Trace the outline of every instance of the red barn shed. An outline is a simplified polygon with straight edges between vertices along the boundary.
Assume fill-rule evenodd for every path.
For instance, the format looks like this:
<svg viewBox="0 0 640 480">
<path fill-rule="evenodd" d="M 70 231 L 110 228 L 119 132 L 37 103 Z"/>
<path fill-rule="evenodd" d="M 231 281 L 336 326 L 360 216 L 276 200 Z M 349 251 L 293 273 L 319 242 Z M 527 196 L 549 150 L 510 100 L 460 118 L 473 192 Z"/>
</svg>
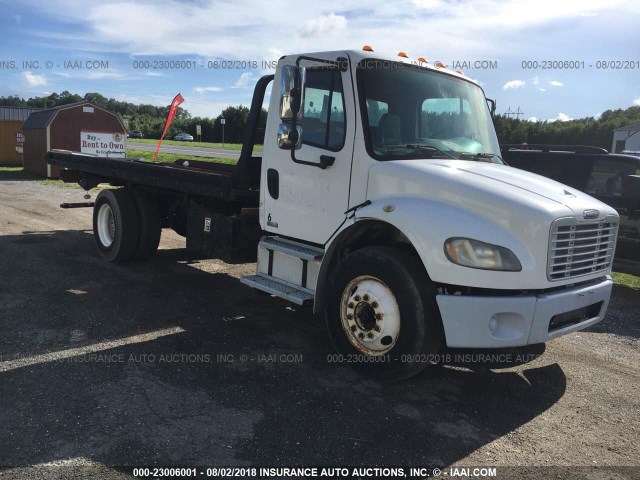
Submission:
<svg viewBox="0 0 640 480">
<path fill-rule="evenodd" d="M 22 165 L 23 161 L 22 155 L 23 137 L 21 129 L 24 122 L 32 112 L 37 111 L 39 109 L 20 107 L 10 107 L 0 107 L 0 165 L 17 166 Z"/>
<path fill-rule="evenodd" d="M 22 126 L 24 134 L 24 170 L 52 178 L 59 178 L 59 168 L 46 165 L 45 156 L 48 151 L 54 149 L 60 149 L 103 156 L 126 157 L 126 130 L 118 116 L 89 102 L 79 102 L 31 113 Z"/>
</svg>

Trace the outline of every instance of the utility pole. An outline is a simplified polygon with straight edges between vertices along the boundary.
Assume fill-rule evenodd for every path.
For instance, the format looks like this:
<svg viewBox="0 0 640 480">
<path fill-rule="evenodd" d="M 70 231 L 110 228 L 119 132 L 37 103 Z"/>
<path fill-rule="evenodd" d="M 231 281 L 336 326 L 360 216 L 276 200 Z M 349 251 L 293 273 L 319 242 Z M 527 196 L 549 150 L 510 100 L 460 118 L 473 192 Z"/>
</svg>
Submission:
<svg viewBox="0 0 640 480">
<path fill-rule="evenodd" d="M 220 120 L 221 121 L 222 129 L 222 138 L 223 150 L 225 147 L 225 135 L 224 133 L 226 120 L 224 116 L 222 116 Z"/>
<path fill-rule="evenodd" d="M 520 109 L 520 108 L 518 105 L 516 113 L 515 111 L 514 114 L 516 118 L 517 119 L 519 115 L 523 115 L 524 114 Z"/>
<path fill-rule="evenodd" d="M 510 119 L 512 115 L 517 119 L 520 115 L 524 115 L 524 111 L 523 113 L 518 105 L 517 110 L 518 111 L 512 111 L 510 107 L 511 106 L 509 106 L 507 111 L 503 114 Z"/>
</svg>

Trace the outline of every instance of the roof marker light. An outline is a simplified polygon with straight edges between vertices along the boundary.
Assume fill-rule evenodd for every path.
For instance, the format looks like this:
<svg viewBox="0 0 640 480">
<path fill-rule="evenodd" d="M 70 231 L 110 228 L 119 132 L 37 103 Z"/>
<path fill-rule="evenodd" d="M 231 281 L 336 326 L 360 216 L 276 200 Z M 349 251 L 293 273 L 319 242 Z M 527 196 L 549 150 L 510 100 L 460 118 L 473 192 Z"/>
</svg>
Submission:
<svg viewBox="0 0 640 480">
<path fill-rule="evenodd" d="M 446 67 L 442 62 L 438 61 L 434 63 L 437 68 L 446 68 Z"/>
<path fill-rule="evenodd" d="M 463 75 L 465 74 L 460 70 L 456 70 L 456 73 Z"/>
<path fill-rule="evenodd" d="M 401 57 L 405 58 L 409 58 L 407 54 L 404 52 L 400 51 L 399 53 L 398 51 L 398 56 Z"/>
<path fill-rule="evenodd" d="M 420 57 L 417 59 L 419 63 L 428 63 L 426 59 L 427 58 L 421 57 Z"/>
<path fill-rule="evenodd" d="M 364 45 L 362 48 L 363 51 L 372 52 L 374 52 L 374 49 L 369 45 Z"/>
</svg>

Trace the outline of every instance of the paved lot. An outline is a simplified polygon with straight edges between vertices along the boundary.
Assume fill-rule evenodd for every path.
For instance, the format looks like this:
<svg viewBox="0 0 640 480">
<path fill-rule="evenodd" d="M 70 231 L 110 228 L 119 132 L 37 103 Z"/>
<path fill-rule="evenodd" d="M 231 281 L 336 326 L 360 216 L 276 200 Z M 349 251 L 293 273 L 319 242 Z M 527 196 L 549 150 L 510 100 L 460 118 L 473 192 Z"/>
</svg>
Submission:
<svg viewBox="0 0 640 480">
<path fill-rule="evenodd" d="M 216 148 L 202 147 L 194 147 L 170 145 L 162 144 L 160 150 L 161 152 L 184 155 L 192 155 L 213 158 L 225 158 L 238 159 L 240 154 L 240 150 L 232 150 Z M 132 140 L 128 140 L 127 145 L 128 149 L 132 149 L 155 152 L 156 144 L 136 143 Z M 261 152 L 255 152 L 254 156 L 261 156 Z"/>
<path fill-rule="evenodd" d="M 559 339 L 545 346 L 510 353 L 528 353 L 527 360 L 493 364 L 453 364 L 432 368 L 401 384 L 385 385 L 363 378 L 348 367 L 327 362 L 327 355 L 333 352 L 321 320 L 308 311 L 254 292 L 237 281 L 238 276 L 252 271 L 255 266 L 229 266 L 217 261 L 190 258 L 180 237 L 164 231 L 161 251 L 151 262 L 114 265 L 98 260 L 90 232 L 91 210 L 59 210 L 62 201 L 82 201 L 82 191 L 0 178 L 0 465 L 18 467 L 0 474 L 4 478 L 65 478 L 69 469 L 52 469 L 41 465 L 84 465 L 98 477 L 121 477 L 111 466 L 160 465 L 510 465 L 629 466 L 639 465 L 639 291 L 617 288 L 606 320 L 588 331 Z M 584 471 L 572 470 L 555 478 L 584 477 Z M 638 469 L 617 472 L 615 478 L 631 478 Z"/>
</svg>

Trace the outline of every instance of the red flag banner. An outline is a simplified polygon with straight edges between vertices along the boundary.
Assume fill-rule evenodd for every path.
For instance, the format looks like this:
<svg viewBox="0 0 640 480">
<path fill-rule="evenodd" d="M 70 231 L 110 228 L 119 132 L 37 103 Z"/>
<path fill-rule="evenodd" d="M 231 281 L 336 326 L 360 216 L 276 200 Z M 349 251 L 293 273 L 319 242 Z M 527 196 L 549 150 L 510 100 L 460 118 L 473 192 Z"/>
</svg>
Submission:
<svg viewBox="0 0 640 480">
<path fill-rule="evenodd" d="M 175 97 L 171 103 L 170 109 L 168 113 L 162 135 L 158 142 L 154 155 L 153 159 L 155 162 L 162 142 L 167 131 L 169 127 L 176 115 L 179 105 L 184 102 L 184 99 L 179 92 Z"/>
</svg>

